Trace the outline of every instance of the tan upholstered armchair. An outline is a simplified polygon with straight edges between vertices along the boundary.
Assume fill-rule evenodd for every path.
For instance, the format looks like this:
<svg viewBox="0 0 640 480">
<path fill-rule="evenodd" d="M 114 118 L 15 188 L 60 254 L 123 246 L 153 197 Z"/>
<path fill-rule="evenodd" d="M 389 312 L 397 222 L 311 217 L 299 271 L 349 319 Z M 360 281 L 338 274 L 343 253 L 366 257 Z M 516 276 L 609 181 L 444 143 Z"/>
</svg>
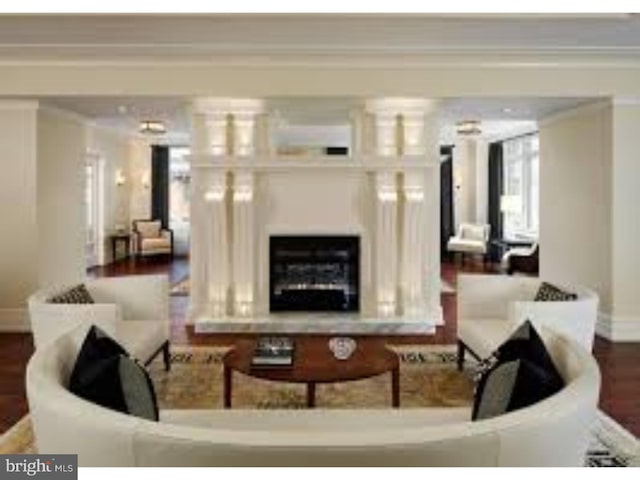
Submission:
<svg viewBox="0 0 640 480">
<path fill-rule="evenodd" d="M 133 220 L 133 236 L 134 250 L 138 256 L 146 256 L 162 254 L 173 255 L 174 242 L 172 229 L 163 228 L 160 220 Z"/>
</svg>

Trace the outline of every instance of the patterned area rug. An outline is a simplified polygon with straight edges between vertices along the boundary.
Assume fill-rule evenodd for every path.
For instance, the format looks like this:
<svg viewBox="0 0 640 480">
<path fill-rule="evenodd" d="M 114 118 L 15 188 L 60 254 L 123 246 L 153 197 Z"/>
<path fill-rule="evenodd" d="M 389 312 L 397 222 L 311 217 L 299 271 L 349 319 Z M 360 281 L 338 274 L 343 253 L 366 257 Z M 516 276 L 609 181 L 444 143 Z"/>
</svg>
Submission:
<svg viewBox="0 0 640 480">
<path fill-rule="evenodd" d="M 440 346 L 405 346 L 396 348 L 401 360 L 401 408 L 412 408 L 432 406 L 466 406 L 471 404 L 473 387 L 471 371 L 457 372 L 455 365 L 455 346 L 444 345 Z M 161 408 L 222 408 L 222 367 L 221 360 L 227 348 L 217 347 L 174 346 L 172 356 L 172 370 L 168 373 L 164 372 L 161 362 L 155 361 L 150 368 Z M 319 385 L 315 396 L 318 408 L 389 408 L 391 392 L 388 373 L 371 379 L 331 385 Z M 592 445 L 584 464 L 590 466 L 637 466 L 640 458 L 638 440 L 603 413 L 594 429 Z M 234 377 L 234 408 L 305 408 L 305 395 L 304 386 L 259 380 L 236 373 Z M 17 453 L 35 453 L 33 435 L 28 414 L 0 438 L 0 454 Z"/>
</svg>

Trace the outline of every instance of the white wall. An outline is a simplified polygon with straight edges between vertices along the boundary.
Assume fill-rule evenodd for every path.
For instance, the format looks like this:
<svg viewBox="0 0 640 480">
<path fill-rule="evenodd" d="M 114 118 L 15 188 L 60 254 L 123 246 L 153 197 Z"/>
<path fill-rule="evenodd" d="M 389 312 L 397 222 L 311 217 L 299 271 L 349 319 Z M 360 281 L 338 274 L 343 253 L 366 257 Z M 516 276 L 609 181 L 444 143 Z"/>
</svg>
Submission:
<svg viewBox="0 0 640 480">
<path fill-rule="evenodd" d="M 41 109 L 38 113 L 37 136 L 37 209 L 38 231 L 38 260 L 39 282 L 41 286 L 80 281 L 85 275 L 85 226 L 84 197 L 86 145 L 86 128 L 81 119 L 68 114 L 47 109 Z"/>
<path fill-rule="evenodd" d="M 605 312 L 611 312 L 611 185 L 612 147 L 611 128 L 612 124 L 611 107 L 605 102 L 582 107 L 541 122 L 540 135 L 540 270 L 542 278 L 572 284 L 581 284 L 595 289 L 600 295 L 600 309 Z"/>
<path fill-rule="evenodd" d="M 488 157 L 488 142 L 483 139 L 478 139 L 476 142 L 476 165 L 475 163 L 476 171 L 475 179 L 476 181 L 476 199 L 475 204 L 476 210 L 475 219 L 477 223 L 488 223 L 488 168 L 489 164 Z"/>
<path fill-rule="evenodd" d="M 129 217 L 131 221 L 138 219 L 147 219 L 151 217 L 151 190 L 150 186 L 151 178 L 151 149 L 149 143 L 142 139 L 130 139 L 128 146 L 128 151 L 129 165 L 128 176 L 130 183 Z M 145 180 L 148 182 L 146 185 Z"/>
<path fill-rule="evenodd" d="M 37 258 L 38 233 L 36 213 L 36 180 L 37 162 L 36 139 L 37 103 L 9 101 L 0 103 L 0 180 L 0 214 L 2 234 L 0 236 L 0 331 L 25 329 L 28 323 L 25 307 L 26 297 L 37 288 L 38 275 Z"/>
<path fill-rule="evenodd" d="M 638 209 L 640 205 L 640 189 L 638 183 L 640 176 L 640 105 L 636 102 L 632 104 L 615 103 L 613 111 L 613 190 L 612 205 L 613 209 L 612 222 L 612 285 L 613 289 L 611 303 L 611 336 L 620 338 L 640 340 L 640 213 Z"/>
<path fill-rule="evenodd" d="M 122 224 L 129 229 L 130 223 L 129 211 L 130 207 L 130 196 L 133 180 L 130 175 L 129 154 L 129 140 L 120 134 L 103 128 L 92 126 L 88 128 L 88 151 L 99 156 L 104 165 L 104 231 L 100 232 L 101 241 L 100 246 L 102 252 L 99 256 L 102 264 L 110 262 L 114 259 L 109 236 L 115 229 L 115 225 Z M 116 176 L 119 171 L 124 175 L 125 183 L 119 187 L 116 183 Z"/>
<path fill-rule="evenodd" d="M 476 223 L 476 200 L 477 196 L 476 187 L 476 140 L 463 138 L 456 141 L 453 151 L 453 171 L 454 193 L 454 216 L 456 227 L 456 231 L 461 223 Z"/>
</svg>

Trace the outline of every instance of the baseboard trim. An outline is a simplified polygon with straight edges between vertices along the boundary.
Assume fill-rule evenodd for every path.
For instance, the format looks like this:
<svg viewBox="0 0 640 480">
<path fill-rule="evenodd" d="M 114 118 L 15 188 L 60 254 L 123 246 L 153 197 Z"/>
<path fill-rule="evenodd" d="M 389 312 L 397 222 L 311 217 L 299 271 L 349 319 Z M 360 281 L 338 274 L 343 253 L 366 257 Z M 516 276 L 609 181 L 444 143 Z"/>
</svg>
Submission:
<svg viewBox="0 0 640 480">
<path fill-rule="evenodd" d="M 640 318 L 634 317 L 629 317 L 613 316 L 607 313 L 599 312 L 596 325 L 596 333 L 601 336 L 613 342 L 640 342 Z"/>
<path fill-rule="evenodd" d="M 11 332 L 30 332 L 31 330 L 27 309 L 21 308 L 0 308 L 0 332 L 8 333 Z"/>
</svg>

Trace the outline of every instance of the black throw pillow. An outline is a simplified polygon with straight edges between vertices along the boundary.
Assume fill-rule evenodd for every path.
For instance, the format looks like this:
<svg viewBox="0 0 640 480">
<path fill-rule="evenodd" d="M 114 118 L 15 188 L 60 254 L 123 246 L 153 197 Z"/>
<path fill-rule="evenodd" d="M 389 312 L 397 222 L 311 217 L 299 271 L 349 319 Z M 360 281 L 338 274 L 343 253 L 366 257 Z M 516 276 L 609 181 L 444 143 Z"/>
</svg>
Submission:
<svg viewBox="0 0 640 480">
<path fill-rule="evenodd" d="M 545 344 L 530 320 L 525 320 L 511 335 L 492 355 L 500 362 L 504 362 L 519 359 L 525 359 L 542 368 L 555 378 L 557 382 L 563 383 L 563 380 L 546 348 Z"/>
<path fill-rule="evenodd" d="M 538 290 L 534 299 L 535 302 L 542 301 L 572 301 L 577 300 L 577 294 L 565 291 L 551 284 L 543 281 Z"/>
<path fill-rule="evenodd" d="M 518 409 L 533 404 L 555 393 L 563 388 L 565 383 L 534 326 L 527 320 L 487 359 L 481 362 L 482 369 L 477 378 L 472 419 L 486 418 Z"/>
<path fill-rule="evenodd" d="M 92 326 L 85 339 L 79 353 L 70 378 L 69 390 L 84 399 L 114 410 L 152 420 L 158 421 L 158 412 L 157 401 L 152 381 L 144 368 L 128 356 L 127 352 L 114 340 L 97 327 Z"/>
<path fill-rule="evenodd" d="M 532 405 L 558 392 L 563 387 L 563 383 L 558 383 L 556 378 L 537 365 L 526 359 L 516 359 L 498 363 L 493 367 L 481 378 L 474 401 L 472 420 L 478 420 L 490 418 L 509 412 Z"/>
</svg>

